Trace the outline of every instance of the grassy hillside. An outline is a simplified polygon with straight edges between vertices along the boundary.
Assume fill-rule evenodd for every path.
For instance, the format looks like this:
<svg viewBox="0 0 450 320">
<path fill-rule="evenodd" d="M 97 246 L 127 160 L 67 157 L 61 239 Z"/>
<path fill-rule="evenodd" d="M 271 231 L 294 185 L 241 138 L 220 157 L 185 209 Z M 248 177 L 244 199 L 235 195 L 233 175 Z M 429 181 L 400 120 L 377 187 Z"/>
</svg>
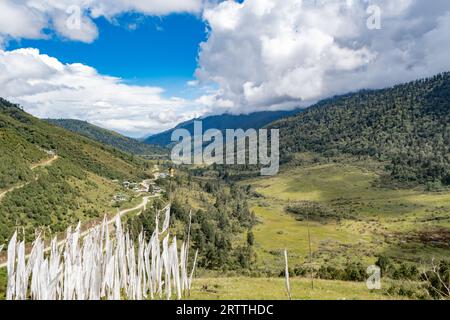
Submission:
<svg viewBox="0 0 450 320">
<path fill-rule="evenodd" d="M 421 80 L 383 90 L 359 92 L 323 101 L 296 116 L 274 122 L 270 127 L 280 129 L 282 154 L 285 161 L 289 160 L 295 152 L 314 151 L 329 157 L 343 153 L 359 156 L 368 155 L 382 161 L 388 162 L 386 168 L 391 178 L 404 183 L 428 183 L 430 187 L 450 184 L 450 73 L 444 73 L 429 79 Z"/>
<path fill-rule="evenodd" d="M 45 121 L 68 130 L 82 135 L 106 145 L 116 148 L 124 152 L 140 155 L 153 156 L 167 155 L 167 150 L 158 146 L 154 146 L 140 142 L 131 138 L 126 137 L 116 132 L 101 128 L 84 121 L 68 119 L 46 119 Z"/>
<path fill-rule="evenodd" d="M 307 268 L 314 268 L 316 278 L 343 280 L 363 280 L 367 278 L 365 271 L 368 266 L 375 263 L 382 257 L 390 262 L 391 266 L 385 275 L 390 278 L 401 280 L 406 277 L 406 282 L 420 280 L 419 272 L 429 267 L 432 260 L 450 260 L 449 242 L 450 236 L 450 191 L 442 192 L 426 192 L 423 188 L 403 189 L 394 190 L 380 187 L 379 180 L 384 171 L 379 163 L 366 158 L 360 161 L 356 158 L 340 157 L 330 161 L 316 154 L 305 153 L 295 155 L 297 162 L 303 164 L 295 166 L 286 166 L 278 176 L 248 180 L 241 184 L 251 184 L 254 194 L 252 208 L 259 222 L 254 228 L 256 259 L 255 271 L 269 275 L 277 275 L 282 273 L 284 263 L 283 250 L 287 248 L 293 273 L 302 276 L 308 275 Z M 423 284 L 418 284 L 413 291 L 416 298 L 423 292 Z M 309 259 L 308 228 L 311 236 L 312 258 L 312 266 Z M 384 289 L 388 290 L 392 286 L 387 279 L 383 279 Z M 405 270 L 417 270 L 415 275 L 405 275 Z M 394 287 L 391 292 L 396 292 Z"/>
<path fill-rule="evenodd" d="M 165 132 L 151 136 L 145 139 L 145 142 L 149 144 L 154 144 L 162 146 L 166 146 L 172 143 L 171 138 L 172 132 L 177 129 L 187 129 L 193 136 L 194 128 L 194 121 L 202 121 L 203 131 L 211 129 L 217 129 L 223 131 L 227 129 L 241 129 L 246 130 L 251 128 L 258 129 L 278 119 L 296 114 L 302 111 L 298 110 L 295 110 L 293 111 L 275 111 L 271 112 L 269 111 L 252 113 L 247 115 L 234 115 L 226 114 L 206 117 L 201 119 L 194 119 L 180 124 L 174 128 Z"/>
<path fill-rule="evenodd" d="M 120 185 L 111 181 L 117 179 L 131 179 L 138 180 L 145 177 L 148 164 L 142 160 L 84 137 L 54 126 L 31 116 L 16 106 L 4 100 L 0 100 L 0 210 L 0 243 L 4 243 L 11 235 L 16 226 L 24 227 L 27 237 L 32 238 L 37 228 L 49 228 L 51 232 L 61 231 L 69 224 L 82 220 L 93 219 L 111 211 L 111 199 L 116 192 L 121 191 Z M 46 166 L 38 165 L 51 160 L 56 155 L 57 159 Z"/>
</svg>

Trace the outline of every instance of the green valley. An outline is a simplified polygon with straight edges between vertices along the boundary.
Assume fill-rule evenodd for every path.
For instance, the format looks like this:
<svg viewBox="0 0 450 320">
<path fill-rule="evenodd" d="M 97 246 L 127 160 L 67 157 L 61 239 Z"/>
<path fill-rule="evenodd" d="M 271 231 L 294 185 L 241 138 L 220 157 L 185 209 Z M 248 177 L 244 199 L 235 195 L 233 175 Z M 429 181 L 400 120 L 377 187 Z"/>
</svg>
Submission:
<svg viewBox="0 0 450 320">
<path fill-rule="evenodd" d="M 178 241 L 191 241 L 190 259 L 198 249 L 197 273 L 190 299 L 286 299 L 284 249 L 288 252 L 290 282 L 294 299 L 437 299 L 448 298 L 444 284 L 450 277 L 450 190 L 448 181 L 449 167 L 449 110 L 448 105 L 450 73 L 379 91 L 364 91 L 326 100 L 300 113 L 292 114 L 267 126 L 279 129 L 282 165 L 278 176 L 259 177 L 257 165 L 184 166 L 161 160 L 151 161 L 122 151 L 114 142 L 101 140 L 97 135 L 77 134 L 28 115 L 17 106 L 1 99 L 0 111 L 0 245 L 18 228 L 29 242 L 38 230 L 56 235 L 79 221 L 95 223 L 107 212 L 111 218 L 119 209 L 133 208 L 121 217 L 135 239 L 143 230 L 146 240 L 152 235 L 158 210 L 171 203 L 170 230 Z M 149 179 L 160 170 L 166 172 L 165 178 L 156 178 L 161 197 L 155 197 L 147 207 L 135 209 L 143 200 L 139 193 L 124 189 L 121 182 Z M 380 267 L 382 288 L 378 291 L 366 288 L 367 268 L 374 265 Z M 111 200 L 118 195 L 128 199 L 119 204 Z"/>
<path fill-rule="evenodd" d="M 448 247 L 450 238 L 450 190 L 435 192 L 426 191 L 423 187 L 394 189 L 380 186 L 379 181 L 384 173 L 380 164 L 369 159 L 361 160 L 351 157 L 332 159 L 323 158 L 316 154 L 296 154 L 295 158 L 304 164 L 299 166 L 285 166 L 279 175 L 271 178 L 259 178 L 240 182 L 244 185 L 249 184 L 253 191 L 252 208 L 259 222 L 254 228 L 256 260 L 254 272 L 271 275 L 282 274 L 284 263 L 283 250 L 288 249 L 293 274 L 308 276 L 312 267 L 314 271 L 314 277 L 326 279 L 363 281 L 366 277 L 366 268 L 385 259 L 390 262 L 390 270 L 384 270 L 388 286 L 383 286 L 385 291 L 420 279 L 419 273 L 429 268 L 433 260 L 450 259 L 450 251 Z M 412 277 L 398 283 L 390 283 L 391 279 L 402 280 L 401 270 L 409 268 L 417 270 Z M 310 262 L 309 250 L 308 231 L 311 238 L 312 258 Z M 416 283 L 416 292 L 423 292 L 423 284 Z M 354 275 L 346 275 L 349 269 Z"/>
</svg>

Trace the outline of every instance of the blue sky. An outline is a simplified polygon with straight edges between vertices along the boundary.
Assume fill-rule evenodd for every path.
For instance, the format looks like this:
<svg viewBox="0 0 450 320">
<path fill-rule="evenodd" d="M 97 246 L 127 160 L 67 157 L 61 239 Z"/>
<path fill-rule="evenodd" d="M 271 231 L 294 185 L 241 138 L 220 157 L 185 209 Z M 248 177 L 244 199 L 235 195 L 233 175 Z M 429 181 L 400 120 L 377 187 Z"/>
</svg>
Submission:
<svg viewBox="0 0 450 320">
<path fill-rule="evenodd" d="M 374 1 L 358 0 L 239 0 L 57 0 L 0 0 L 0 96 L 23 106 L 26 111 L 40 118 L 67 118 L 80 119 L 131 136 L 137 137 L 166 130 L 195 117 L 226 112 L 238 114 L 266 110 L 283 110 L 308 106 L 324 98 L 357 90 L 383 88 L 450 70 L 450 1 L 446 0 L 378 0 Z"/>
<path fill-rule="evenodd" d="M 99 73 L 122 78 L 127 83 L 139 85 L 161 86 L 167 91 L 163 94 L 168 97 L 175 95 L 192 99 L 193 92 L 186 87 L 187 82 L 194 79 L 194 73 L 197 67 L 197 59 L 200 42 L 206 41 L 206 26 L 201 17 L 189 14 L 174 14 L 162 17 L 150 17 L 137 14 L 124 14 L 115 18 L 113 23 L 102 17 L 94 20 L 99 30 L 99 36 L 93 43 L 86 43 L 66 40 L 50 32 L 50 39 L 33 40 L 27 39 L 19 39 L 10 41 L 6 48 L 10 50 L 29 47 L 39 49 L 41 53 L 54 57 L 64 63 L 81 63 L 95 68 Z"/>
</svg>

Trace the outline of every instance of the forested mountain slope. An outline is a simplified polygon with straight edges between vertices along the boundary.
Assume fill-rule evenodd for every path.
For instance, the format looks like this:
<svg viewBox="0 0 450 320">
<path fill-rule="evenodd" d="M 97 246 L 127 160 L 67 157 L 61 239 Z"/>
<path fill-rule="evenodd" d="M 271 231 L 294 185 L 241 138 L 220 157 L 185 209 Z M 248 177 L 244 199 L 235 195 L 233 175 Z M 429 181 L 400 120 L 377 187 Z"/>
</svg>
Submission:
<svg viewBox="0 0 450 320">
<path fill-rule="evenodd" d="M 361 92 L 333 98 L 321 102 L 296 116 L 280 120 L 269 125 L 270 128 L 280 128 L 280 144 L 282 156 L 285 161 L 290 159 L 293 153 L 304 151 L 314 151 L 330 156 L 342 153 L 354 155 L 369 155 L 389 163 L 386 168 L 392 177 L 403 182 L 436 183 L 450 185 L 450 73 L 444 73 L 428 79 L 419 80 L 387 89 Z"/>
<path fill-rule="evenodd" d="M 34 235 L 35 227 L 47 226 L 53 231 L 61 231 L 69 224 L 85 218 L 91 218 L 101 215 L 98 209 L 105 199 L 110 200 L 109 192 L 114 192 L 113 179 L 139 179 L 145 176 L 145 162 L 132 156 L 84 137 L 65 130 L 42 121 L 22 111 L 19 107 L 0 98 L 0 193 L 10 190 L 0 201 L 0 243 L 4 243 L 16 225 L 24 227 L 30 236 Z M 48 166 L 38 168 L 37 164 L 47 161 L 55 155 L 59 158 Z"/>
<path fill-rule="evenodd" d="M 131 138 L 126 137 L 116 132 L 98 127 L 85 121 L 69 119 L 45 119 L 45 121 L 68 130 L 82 135 L 106 145 L 111 146 L 125 152 L 140 155 L 145 155 L 149 156 L 156 155 L 163 155 L 167 154 L 167 150 L 157 146 L 154 146 L 140 142 Z"/>
<path fill-rule="evenodd" d="M 251 128 L 255 129 L 259 129 L 274 121 L 284 117 L 289 117 L 302 111 L 297 109 L 292 111 L 271 111 L 257 112 L 245 115 L 236 115 L 226 114 L 211 116 L 203 118 L 191 120 L 180 124 L 174 128 L 164 132 L 149 137 L 145 139 L 145 143 L 163 146 L 170 145 L 172 132 L 177 129 L 187 129 L 193 136 L 194 128 L 194 121 L 202 121 L 203 131 L 211 129 L 217 129 L 224 132 L 227 129 L 241 129 L 246 130 Z"/>
</svg>

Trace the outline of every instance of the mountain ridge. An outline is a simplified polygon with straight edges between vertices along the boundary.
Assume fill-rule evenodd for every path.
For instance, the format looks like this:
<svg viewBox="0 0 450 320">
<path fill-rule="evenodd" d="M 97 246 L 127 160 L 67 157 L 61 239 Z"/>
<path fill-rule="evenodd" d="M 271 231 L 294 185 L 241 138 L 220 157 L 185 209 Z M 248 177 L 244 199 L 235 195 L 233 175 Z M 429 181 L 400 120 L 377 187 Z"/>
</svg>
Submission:
<svg viewBox="0 0 450 320">
<path fill-rule="evenodd" d="M 205 131 L 211 129 L 217 129 L 223 131 L 227 129 L 241 129 L 246 130 L 251 128 L 258 129 L 262 128 L 275 120 L 302 112 L 304 109 L 295 109 L 290 111 L 266 111 L 256 112 L 244 115 L 238 115 L 226 114 L 216 115 L 193 119 L 183 122 L 173 128 L 158 134 L 153 135 L 145 139 L 144 142 L 148 144 L 153 144 L 163 146 L 167 146 L 172 143 L 171 138 L 172 132 L 178 129 L 187 129 L 192 135 L 194 131 L 194 126 L 193 128 L 194 121 L 202 121 L 203 129 Z"/>
<path fill-rule="evenodd" d="M 125 152 L 140 155 L 152 156 L 157 155 L 163 155 L 167 154 L 167 151 L 159 146 L 155 146 L 143 143 L 135 139 L 124 136 L 112 130 L 105 129 L 85 121 L 73 119 L 43 119 L 44 121 L 82 135 L 103 144 L 111 146 Z"/>
<path fill-rule="evenodd" d="M 450 102 L 450 71 L 430 78 L 422 79 L 380 90 L 366 90 L 321 101 L 298 115 L 273 122 L 267 127 L 280 129 L 280 140 L 281 152 L 284 162 L 289 161 L 295 152 L 312 151 L 331 156 L 341 153 L 357 156 L 370 156 L 382 161 L 388 162 L 386 169 L 391 177 L 401 182 L 440 183 L 450 186 Z"/>
</svg>

